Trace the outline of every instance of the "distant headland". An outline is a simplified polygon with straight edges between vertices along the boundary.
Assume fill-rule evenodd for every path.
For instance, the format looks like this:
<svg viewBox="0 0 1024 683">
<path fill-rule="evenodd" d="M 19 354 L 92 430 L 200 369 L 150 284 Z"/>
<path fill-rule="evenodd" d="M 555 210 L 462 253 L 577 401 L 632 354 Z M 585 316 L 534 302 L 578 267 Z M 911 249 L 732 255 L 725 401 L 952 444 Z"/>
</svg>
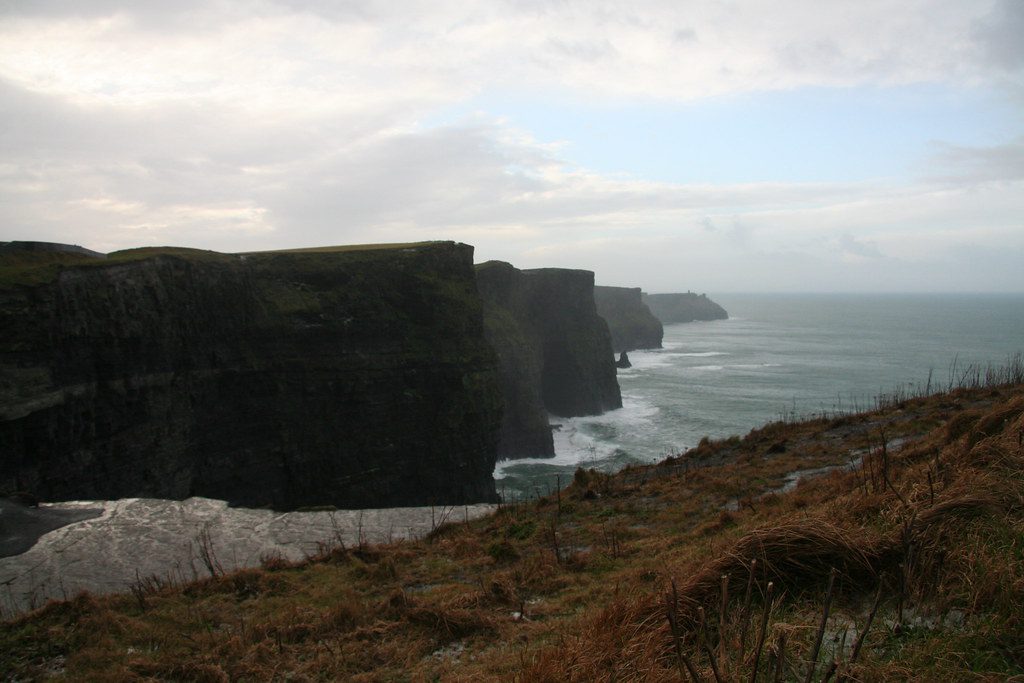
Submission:
<svg viewBox="0 0 1024 683">
<path fill-rule="evenodd" d="M 704 294 L 688 293 L 670 293 L 650 294 L 644 293 L 642 297 L 643 302 L 662 323 L 667 324 L 725 319 L 729 317 L 725 309 Z"/>
</svg>

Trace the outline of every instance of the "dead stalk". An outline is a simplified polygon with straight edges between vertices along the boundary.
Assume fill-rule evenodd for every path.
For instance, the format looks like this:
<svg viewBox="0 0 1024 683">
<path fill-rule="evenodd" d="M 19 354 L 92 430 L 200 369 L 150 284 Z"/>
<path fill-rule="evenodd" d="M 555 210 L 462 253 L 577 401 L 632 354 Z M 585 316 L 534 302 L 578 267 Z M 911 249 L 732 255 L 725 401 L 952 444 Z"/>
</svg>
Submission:
<svg viewBox="0 0 1024 683">
<path fill-rule="evenodd" d="M 874 600 L 863 629 L 858 635 L 854 643 L 849 661 L 846 666 L 854 664 L 858 658 L 867 635 L 871 627 L 881 602 L 884 583 L 881 579 L 879 584 Z M 837 676 L 837 683 L 841 683 L 849 678 L 844 671 Z"/>
<path fill-rule="evenodd" d="M 694 683 L 702 683 L 703 680 L 696 671 L 691 660 L 684 652 L 682 646 L 680 633 L 677 620 L 677 614 L 678 596 L 676 583 L 673 578 L 671 599 L 667 601 L 667 615 L 677 657 L 677 663 L 681 677 L 685 678 L 687 673 Z"/>
<path fill-rule="evenodd" d="M 778 644 L 777 646 L 778 650 L 774 678 L 774 683 L 781 683 L 785 665 L 786 632 L 782 631 L 780 634 Z"/>
<path fill-rule="evenodd" d="M 829 615 L 832 601 L 834 585 L 838 571 L 834 568 L 830 571 L 830 576 L 825 598 L 822 617 L 815 639 L 815 643 L 811 655 L 809 668 L 804 680 L 807 683 L 811 683 L 814 673 Z"/>
<path fill-rule="evenodd" d="M 729 585 L 729 575 L 726 574 L 721 576 L 721 604 L 719 616 L 719 632 L 718 655 L 719 663 L 722 674 L 728 677 L 728 673 L 727 656 L 725 642 L 727 608 L 729 596 L 728 583 Z"/>
<path fill-rule="evenodd" d="M 699 620 L 698 639 L 700 645 L 708 659 L 712 670 L 712 673 L 715 683 L 724 683 L 717 666 L 714 655 L 710 647 L 707 636 L 706 623 L 706 614 L 703 607 L 698 607 Z"/>
<path fill-rule="evenodd" d="M 750 678 L 750 683 L 755 683 L 756 679 L 759 662 L 765 641 L 767 626 L 770 617 L 774 587 L 773 582 L 769 582 L 767 586 L 765 601 L 759 632 L 758 640 L 755 652 L 755 656 Z"/>
<path fill-rule="evenodd" d="M 745 658 L 746 639 L 748 630 L 753 587 L 754 580 L 754 576 L 757 566 L 757 560 L 752 558 L 749 568 L 748 580 L 745 593 L 740 625 L 741 629 L 739 648 L 739 661 L 743 662 Z"/>
</svg>

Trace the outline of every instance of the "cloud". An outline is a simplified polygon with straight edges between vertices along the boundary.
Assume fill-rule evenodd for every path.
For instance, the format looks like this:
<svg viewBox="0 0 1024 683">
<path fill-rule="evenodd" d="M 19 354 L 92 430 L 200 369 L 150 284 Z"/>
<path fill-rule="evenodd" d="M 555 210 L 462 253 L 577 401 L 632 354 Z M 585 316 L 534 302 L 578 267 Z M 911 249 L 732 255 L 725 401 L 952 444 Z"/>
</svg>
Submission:
<svg viewBox="0 0 1024 683">
<path fill-rule="evenodd" d="M 787 0 L 739 12 L 720 1 L 646 2 L 638 6 L 577 1 L 533 5 L 519 2 L 467 3 L 440 0 L 400 3 L 350 3 L 253 0 L 229 3 L 74 3 L 70 2 L 8 3 L 0 34 L 0 75 L 36 90 L 84 98 L 153 99 L 183 97 L 242 102 L 261 108 L 279 107 L 284 99 L 318 99 L 325 105 L 341 106 L 346 99 L 459 98 L 493 85 L 564 88 L 608 97 L 641 96 L 682 101 L 737 92 L 875 83 L 974 82 L 999 76 L 1003 67 L 1019 68 L 1019 43 L 1011 29 L 1020 18 L 1019 3 L 1001 3 L 989 14 L 987 4 L 934 1 L 855 3 L 823 13 L 808 0 Z M 155 40 L 151 26 L 162 30 Z"/>
<path fill-rule="evenodd" d="M 982 147 L 955 145 L 944 143 L 935 143 L 931 163 L 931 175 L 936 181 L 958 183 L 968 180 L 975 181 L 1024 180 L 1024 136 L 1020 136 L 1003 144 Z"/>
<path fill-rule="evenodd" d="M 351 242 L 455 238 L 478 245 L 478 257 L 508 259 L 524 267 L 550 265 L 596 269 L 604 282 L 663 289 L 812 288 L 831 282 L 889 287 L 904 281 L 874 270 L 880 253 L 895 271 L 937 278 L 955 271 L 965 287 L 1024 286 L 1003 257 L 988 272 L 958 267 L 966 253 L 1018 253 L 1022 248 L 1022 139 L 985 148 L 937 144 L 929 176 L 913 182 L 676 184 L 600 174 L 575 164 L 567 150 L 491 115 L 474 116 L 443 126 L 426 126 L 432 113 L 486 91 L 505 89 L 614 102 L 674 101 L 804 87 L 938 83 L 975 87 L 1015 81 L 1020 73 L 1019 45 L 1004 28 L 1020 18 L 1019 4 L 867 0 L 823 13 L 815 2 L 787 0 L 741 11 L 718 1 L 618 3 L 614 2 L 320 2 L 313 0 L 260 0 L 185 3 L 42 0 L 0 5 L 0 239 L 42 239 L 80 243 L 103 251 L 150 243 L 172 243 L 230 251 Z"/>
<path fill-rule="evenodd" d="M 882 258 L 883 254 L 873 242 L 868 241 L 858 240 L 848 233 L 844 233 L 839 237 L 838 242 L 840 249 L 844 256 L 856 259 L 873 259 Z"/>
<path fill-rule="evenodd" d="M 1024 66 L 1024 42 L 1021 38 L 1024 34 L 1024 4 L 1016 0 L 1000 0 L 994 4 L 990 13 L 974 23 L 973 37 L 980 46 L 985 57 L 999 67 L 1009 70 L 1018 70 Z"/>
</svg>

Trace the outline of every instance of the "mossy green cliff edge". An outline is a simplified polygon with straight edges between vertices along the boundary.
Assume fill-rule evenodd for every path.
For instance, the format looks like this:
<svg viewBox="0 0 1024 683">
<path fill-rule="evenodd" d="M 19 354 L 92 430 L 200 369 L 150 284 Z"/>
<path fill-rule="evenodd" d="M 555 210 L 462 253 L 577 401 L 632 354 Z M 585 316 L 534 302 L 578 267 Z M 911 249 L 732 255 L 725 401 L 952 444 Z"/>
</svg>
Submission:
<svg viewBox="0 0 1024 683">
<path fill-rule="evenodd" d="M 470 245 L 439 243 L 228 255 L 184 249 L 143 249 L 104 255 L 53 245 L 6 243 L 0 250 L 0 491 L 26 490 L 44 500 L 207 496 L 242 505 L 289 509 L 301 506 L 371 507 L 495 501 L 493 470 L 502 406 L 497 360 L 485 338 Z"/>
</svg>

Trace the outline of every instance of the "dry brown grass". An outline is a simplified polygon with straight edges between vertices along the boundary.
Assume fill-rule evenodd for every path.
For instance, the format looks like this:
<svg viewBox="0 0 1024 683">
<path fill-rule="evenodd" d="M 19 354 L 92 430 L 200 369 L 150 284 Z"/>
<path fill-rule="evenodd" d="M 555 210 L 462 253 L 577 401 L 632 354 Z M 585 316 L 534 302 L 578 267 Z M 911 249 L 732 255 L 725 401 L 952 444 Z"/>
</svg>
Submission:
<svg viewBox="0 0 1024 683">
<path fill-rule="evenodd" d="M 941 453 L 946 474 L 938 500 L 931 484 L 926 491 L 894 457 L 884 493 L 850 494 L 852 475 L 833 477 L 825 493 L 839 496 L 829 511 L 848 503 L 851 496 L 868 504 L 851 508 L 859 514 L 849 517 L 782 519 L 750 530 L 726 550 L 709 559 L 695 571 L 682 568 L 670 573 L 682 576 L 670 592 L 677 622 L 686 626 L 690 658 L 698 676 L 716 677 L 711 653 L 727 640 L 736 648 L 735 634 L 711 633 L 713 623 L 729 624 L 733 631 L 736 610 L 744 624 L 751 616 L 749 596 L 736 605 L 739 591 L 726 604 L 727 617 L 722 619 L 723 576 L 734 587 L 750 584 L 755 595 L 764 595 L 769 582 L 787 589 L 789 600 L 798 600 L 801 594 L 820 592 L 831 571 L 837 570 L 849 599 L 868 592 L 885 575 L 888 598 L 896 604 L 898 624 L 905 608 L 915 599 L 919 608 L 928 600 L 941 612 L 951 606 L 934 601 L 937 596 L 957 591 L 975 614 L 1000 608 L 998 601 L 1008 599 L 1020 606 L 1024 590 L 1020 555 L 1007 557 L 1003 549 L 968 547 L 961 536 L 974 519 L 982 526 L 991 521 L 1015 527 L 1020 540 L 1022 505 L 1022 400 L 1018 398 L 976 413 L 953 429 L 960 433 L 951 440 L 949 427 L 930 438 L 954 443 Z M 561 680 L 656 680 L 647 669 L 655 662 L 661 662 L 660 676 L 673 676 L 671 620 L 659 618 L 666 596 L 647 595 L 632 603 L 630 610 L 612 614 L 606 610 L 583 631 L 606 630 L 615 647 L 588 642 L 605 651 L 605 658 L 585 657 L 574 651 L 566 653 L 575 666 L 572 675 L 560 679 L 547 669 L 556 668 L 561 654 L 553 650 L 537 660 L 535 674 Z M 1005 648 L 1011 668 L 1024 666 L 1021 639 Z M 732 675 L 754 673 L 749 650 L 733 663 Z M 778 652 L 780 632 L 793 632 L 792 625 L 780 624 L 768 641 L 768 651 Z M 857 665 L 837 662 L 830 669 L 858 680 Z M 875 514 L 875 528 L 856 522 L 868 510 Z M 864 668 L 898 678 L 899 667 Z M 915 462 L 932 446 L 908 451 Z M 1011 479 L 993 477 L 986 469 L 995 467 Z M 609 657 L 616 662 L 614 677 L 606 665 Z M 762 667 L 765 676 L 774 670 Z"/>
<path fill-rule="evenodd" d="M 803 680 L 809 669 L 832 572 L 837 574 L 815 678 L 858 680 L 1003 680 L 1024 670 L 1024 453 L 1024 387 L 1003 387 L 906 400 L 898 410 L 794 424 L 774 423 L 742 439 L 713 442 L 658 466 L 635 467 L 617 476 L 581 472 L 563 495 L 508 508 L 486 519 L 444 526 L 423 542 L 357 549 L 325 548 L 319 556 L 299 565 L 269 559 L 260 567 L 180 586 L 152 585 L 139 598 L 82 596 L 7 623 L 0 629 L 0 667 L 30 681 L 56 670 L 75 680 L 312 680 L 677 681 L 688 676 L 684 657 L 703 680 L 747 680 L 756 670 L 767 681 L 779 670 L 784 680 Z M 806 481 L 788 494 L 765 494 L 794 469 L 849 465 L 851 455 L 871 447 L 863 466 Z M 855 661 L 839 635 L 851 623 L 862 630 L 877 593 L 878 612 Z M 898 436 L 912 438 L 901 450 L 880 447 Z"/>
</svg>

